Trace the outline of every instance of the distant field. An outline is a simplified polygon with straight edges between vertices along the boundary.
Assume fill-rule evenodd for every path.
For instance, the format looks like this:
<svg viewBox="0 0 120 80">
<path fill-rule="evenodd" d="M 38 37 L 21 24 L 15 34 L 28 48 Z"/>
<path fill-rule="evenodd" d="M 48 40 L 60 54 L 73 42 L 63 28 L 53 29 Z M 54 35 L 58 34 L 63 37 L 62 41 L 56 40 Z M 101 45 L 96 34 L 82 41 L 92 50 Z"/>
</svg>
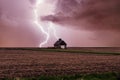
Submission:
<svg viewBox="0 0 120 80">
<path fill-rule="evenodd" d="M 74 53 L 83 53 L 86 54 L 84 53 L 88 54 L 86 53 L 91 54 L 106 54 L 111 55 L 109 54 L 116 55 L 120 55 L 120 47 L 69 47 L 66 49 L 54 49 L 53 47 L 50 47 L 46 48 L 0 48 L 0 50 L 25 50 L 38 51 L 54 52 L 61 52 Z"/>
<path fill-rule="evenodd" d="M 78 47 L 70 47 L 66 49 L 56 49 L 48 48 L 38 49 L 33 49 L 36 50 L 40 51 L 38 50 L 43 51 L 47 51 L 52 52 L 50 51 L 55 52 L 62 52 L 73 53 L 86 54 L 98 54 L 102 55 L 100 54 L 114 55 L 120 55 L 120 48 L 118 47 L 114 48 L 116 47 L 80 47 L 82 48 Z"/>
<path fill-rule="evenodd" d="M 2 48 L 4 49 L 0 49 L 0 78 L 4 78 L 9 77 L 7 78 L 16 77 L 37 77 L 42 75 L 45 76 L 62 76 L 66 75 L 89 74 L 93 74 L 111 72 L 109 73 L 113 72 L 117 73 L 120 72 L 120 55 L 113 55 L 114 52 L 110 51 L 109 52 L 109 53 L 112 52 L 112 55 L 108 55 L 108 52 L 104 54 L 102 53 L 101 56 L 99 51 L 97 51 L 96 50 L 95 53 L 98 52 L 99 52 L 99 55 L 97 54 L 91 54 L 92 52 L 94 53 L 94 52 L 94 51 L 91 51 L 86 54 L 87 49 L 71 49 L 70 48 L 66 50 L 54 49 L 49 49 L 43 48 L 45 49 L 31 48 L 11 48 Z M 117 51 L 115 51 L 115 53 L 120 53 Z M 102 49 L 102 52 L 106 52 L 107 51 L 103 51 Z M 115 50 L 114 48 L 113 51 Z M 70 52 L 73 51 L 72 53 Z M 76 51 L 78 52 L 75 52 Z"/>
</svg>

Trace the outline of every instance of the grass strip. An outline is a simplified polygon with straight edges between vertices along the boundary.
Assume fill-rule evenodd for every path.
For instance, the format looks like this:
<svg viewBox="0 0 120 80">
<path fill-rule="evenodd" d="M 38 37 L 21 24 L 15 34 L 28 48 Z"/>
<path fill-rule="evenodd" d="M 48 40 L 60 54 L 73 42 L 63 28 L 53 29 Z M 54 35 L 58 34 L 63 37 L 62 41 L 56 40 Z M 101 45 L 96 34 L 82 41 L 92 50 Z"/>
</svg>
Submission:
<svg viewBox="0 0 120 80">
<path fill-rule="evenodd" d="M 56 49 L 42 48 L 2 48 L 3 51 L 3 49 L 6 50 L 25 50 L 38 51 L 52 52 L 60 52 L 73 53 L 86 54 L 98 54 L 102 55 L 100 54 L 107 55 L 120 55 L 120 52 L 112 52 L 106 51 L 108 52 L 104 51 L 105 52 L 101 51 L 97 51 L 85 50 L 79 50 L 81 49 L 77 50 L 65 49 Z"/>
<path fill-rule="evenodd" d="M 13 79 L 5 78 L 1 80 L 119 80 L 120 78 L 119 74 L 117 73 L 118 74 L 114 73 L 105 73 L 103 74 L 95 74 L 81 75 L 77 75 L 69 76 L 71 75 L 61 76 L 43 76 L 37 77 L 23 78 L 15 78 Z"/>
</svg>

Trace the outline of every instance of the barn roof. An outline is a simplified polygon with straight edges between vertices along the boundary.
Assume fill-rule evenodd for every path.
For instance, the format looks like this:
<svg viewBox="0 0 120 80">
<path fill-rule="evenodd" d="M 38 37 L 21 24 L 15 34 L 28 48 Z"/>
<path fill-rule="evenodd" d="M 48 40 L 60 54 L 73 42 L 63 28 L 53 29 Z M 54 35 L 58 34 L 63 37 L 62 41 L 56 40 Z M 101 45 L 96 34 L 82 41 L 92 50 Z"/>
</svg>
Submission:
<svg viewBox="0 0 120 80">
<path fill-rule="evenodd" d="M 56 46 L 61 45 L 66 45 L 65 41 L 61 40 L 57 41 L 56 41 L 54 45 Z"/>
</svg>

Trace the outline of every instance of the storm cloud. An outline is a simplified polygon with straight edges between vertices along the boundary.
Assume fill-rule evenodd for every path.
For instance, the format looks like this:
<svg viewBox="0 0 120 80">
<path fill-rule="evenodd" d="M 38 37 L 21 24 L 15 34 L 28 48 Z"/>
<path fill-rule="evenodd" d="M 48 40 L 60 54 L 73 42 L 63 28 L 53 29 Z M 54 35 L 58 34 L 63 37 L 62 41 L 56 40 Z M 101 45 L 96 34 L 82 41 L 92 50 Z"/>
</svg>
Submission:
<svg viewBox="0 0 120 80">
<path fill-rule="evenodd" d="M 42 15 L 41 20 L 46 21 L 50 21 L 58 25 L 61 25 L 61 27 L 65 27 L 75 29 L 81 31 L 81 30 L 93 32 L 94 34 L 94 40 L 93 45 L 95 41 L 96 42 L 99 43 L 104 44 L 103 46 L 119 47 L 120 45 L 120 26 L 120 0 L 57 0 L 56 7 L 54 11 L 54 15 L 50 14 L 50 15 L 43 16 Z M 79 36 L 78 34 L 77 36 Z"/>
<path fill-rule="evenodd" d="M 55 15 L 49 15 L 42 17 L 42 20 L 46 20 L 51 21 L 57 24 L 64 25 L 73 26 L 71 27 L 76 28 L 90 30 L 120 30 L 120 1 L 118 0 L 58 0 L 57 5 L 56 3 Z"/>
</svg>

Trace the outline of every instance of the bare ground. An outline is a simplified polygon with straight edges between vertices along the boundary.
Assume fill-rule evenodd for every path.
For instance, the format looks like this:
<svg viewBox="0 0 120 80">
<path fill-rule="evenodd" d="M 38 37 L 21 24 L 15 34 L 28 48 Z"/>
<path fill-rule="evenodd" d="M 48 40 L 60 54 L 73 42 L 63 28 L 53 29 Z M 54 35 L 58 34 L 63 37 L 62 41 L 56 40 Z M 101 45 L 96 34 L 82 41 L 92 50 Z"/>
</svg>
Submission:
<svg viewBox="0 0 120 80">
<path fill-rule="evenodd" d="M 33 76 L 48 75 L 70 75 L 77 74 L 94 73 L 112 72 L 120 72 L 120 56 L 118 55 L 105 55 L 87 54 L 83 54 L 67 53 L 61 52 L 63 53 L 57 52 L 49 52 L 39 51 L 21 50 L 0 50 L 0 77 L 29 77 Z"/>
</svg>

